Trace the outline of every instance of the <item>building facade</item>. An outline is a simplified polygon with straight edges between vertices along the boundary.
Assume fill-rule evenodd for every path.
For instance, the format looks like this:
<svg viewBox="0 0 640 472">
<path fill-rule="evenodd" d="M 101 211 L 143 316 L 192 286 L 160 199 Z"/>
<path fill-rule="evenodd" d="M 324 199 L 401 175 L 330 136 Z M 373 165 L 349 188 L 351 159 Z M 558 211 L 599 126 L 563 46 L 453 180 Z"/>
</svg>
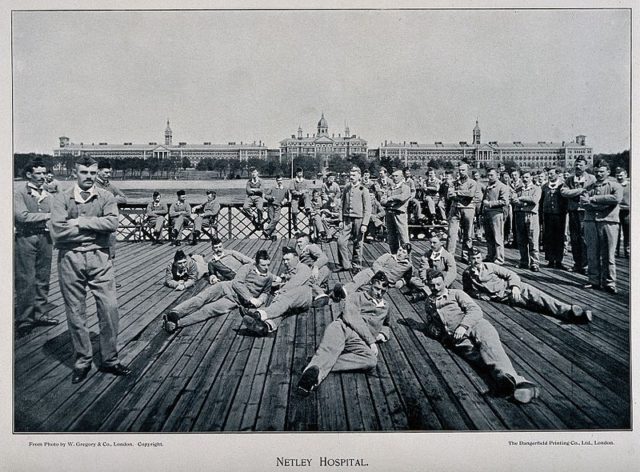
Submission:
<svg viewBox="0 0 640 472">
<path fill-rule="evenodd" d="M 386 141 L 380 146 L 378 154 L 380 158 L 387 157 L 391 159 L 398 158 L 408 167 L 413 164 L 426 165 L 430 160 L 438 159 L 452 162 L 456 164 L 463 160 L 469 162 L 476 167 L 487 167 L 505 161 L 514 161 L 519 167 L 528 168 L 538 168 L 555 166 L 566 167 L 572 167 L 578 155 L 587 159 L 588 164 L 592 165 L 593 157 L 592 148 L 586 145 L 586 137 L 582 135 L 577 136 L 575 141 L 558 143 L 540 141 L 536 143 L 526 143 L 515 141 L 510 143 L 493 141 L 486 143 L 481 143 L 481 133 L 477 120 L 472 135 L 472 142 L 461 141 L 457 144 L 451 143 L 436 142 L 432 144 L 420 144 L 416 142 L 395 143 Z"/>
<path fill-rule="evenodd" d="M 149 158 L 157 158 L 161 159 L 176 158 L 181 159 L 188 158 L 192 166 L 196 166 L 202 159 L 230 159 L 247 160 L 252 158 L 267 159 L 267 147 L 262 142 L 256 143 L 230 142 L 226 144 L 214 144 L 207 142 L 200 144 L 189 144 L 185 142 L 174 143 L 169 121 L 167 119 L 167 126 L 164 132 L 164 143 L 150 142 L 146 144 L 138 144 L 127 142 L 120 144 L 109 144 L 104 142 L 96 144 L 71 143 L 68 137 L 60 137 L 59 148 L 54 149 L 54 156 L 62 157 L 70 155 L 76 157 L 87 155 L 97 159 L 104 158 L 113 159 L 136 158 L 144 159 Z"/>
<path fill-rule="evenodd" d="M 339 134 L 336 136 L 328 133 L 328 124 L 323 113 L 317 125 L 317 133 L 304 137 L 302 128 L 298 127 L 297 135 L 291 135 L 291 137 L 280 141 L 281 156 L 290 158 L 304 155 L 326 158 L 331 155 L 338 155 L 344 158 L 356 154 L 367 154 L 367 141 L 351 133 L 349 127 L 345 125 L 344 135 Z"/>
</svg>

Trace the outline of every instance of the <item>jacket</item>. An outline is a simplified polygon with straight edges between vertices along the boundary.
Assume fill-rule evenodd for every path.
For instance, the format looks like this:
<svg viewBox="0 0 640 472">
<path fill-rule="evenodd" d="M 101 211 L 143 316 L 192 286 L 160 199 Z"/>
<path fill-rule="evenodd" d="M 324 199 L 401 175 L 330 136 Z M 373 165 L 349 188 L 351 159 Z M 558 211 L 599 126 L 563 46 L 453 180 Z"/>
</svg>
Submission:
<svg viewBox="0 0 640 472">
<path fill-rule="evenodd" d="M 484 317 L 481 308 L 466 293 L 461 290 L 453 289 L 448 289 L 445 294 L 437 298 L 429 297 L 425 304 L 425 309 L 427 317 L 426 330 L 427 335 L 446 344 L 453 343 L 453 334 L 460 325 L 468 329 L 473 327 Z"/>
</svg>

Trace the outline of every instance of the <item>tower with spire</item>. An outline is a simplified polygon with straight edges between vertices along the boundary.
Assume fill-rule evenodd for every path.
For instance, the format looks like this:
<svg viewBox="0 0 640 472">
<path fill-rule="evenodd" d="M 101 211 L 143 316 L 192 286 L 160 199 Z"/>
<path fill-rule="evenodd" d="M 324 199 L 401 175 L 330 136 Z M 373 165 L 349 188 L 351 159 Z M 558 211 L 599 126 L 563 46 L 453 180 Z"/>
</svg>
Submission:
<svg viewBox="0 0 640 472">
<path fill-rule="evenodd" d="M 322 114 L 322 115 L 317 127 L 318 131 L 317 135 L 319 136 L 323 136 L 328 135 L 328 125 L 323 113 Z"/>
<path fill-rule="evenodd" d="M 478 124 L 478 120 L 476 120 L 476 122 L 475 126 L 473 130 L 473 144 L 476 145 L 480 144 L 481 134 L 481 132 Z"/>
<path fill-rule="evenodd" d="M 164 133 L 165 137 L 165 145 L 172 145 L 172 131 L 170 127 L 170 123 L 168 118 L 167 120 L 167 125 Z"/>
<path fill-rule="evenodd" d="M 301 125 L 300 124 L 297 131 L 297 135 L 298 139 L 302 139 L 303 131 L 301 127 Z"/>
<path fill-rule="evenodd" d="M 345 137 L 350 137 L 350 130 L 348 125 L 345 119 Z"/>
</svg>

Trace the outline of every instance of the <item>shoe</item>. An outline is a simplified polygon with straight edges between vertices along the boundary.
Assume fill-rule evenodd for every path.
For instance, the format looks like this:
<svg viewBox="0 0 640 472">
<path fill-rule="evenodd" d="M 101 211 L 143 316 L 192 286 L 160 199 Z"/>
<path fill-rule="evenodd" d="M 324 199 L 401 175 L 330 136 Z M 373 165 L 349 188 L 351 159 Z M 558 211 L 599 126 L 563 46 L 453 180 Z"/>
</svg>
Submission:
<svg viewBox="0 0 640 472">
<path fill-rule="evenodd" d="M 329 302 L 329 295 L 325 293 L 322 293 L 315 297 L 312 302 L 312 307 L 315 308 L 320 308 L 326 306 Z"/>
<path fill-rule="evenodd" d="M 132 370 L 120 363 L 108 366 L 102 366 L 100 369 L 101 372 L 108 373 L 118 376 L 126 376 L 132 373 Z"/>
<path fill-rule="evenodd" d="M 540 272 L 540 268 L 537 266 L 531 266 L 530 270 L 533 272 Z"/>
<path fill-rule="evenodd" d="M 604 290 L 609 293 L 614 295 L 618 293 L 616 287 L 611 286 L 608 286 L 604 287 Z"/>
<path fill-rule="evenodd" d="M 197 245 L 198 242 L 194 237 L 190 243 L 191 246 L 193 246 Z"/>
<path fill-rule="evenodd" d="M 583 287 L 585 289 L 589 289 L 600 290 L 601 286 L 596 284 L 590 283 L 586 283 L 588 284 L 584 284 Z"/>
<path fill-rule="evenodd" d="M 493 260 L 493 264 L 501 266 L 505 264 L 504 263 L 503 261 L 499 261 L 495 260 L 494 262 Z"/>
<path fill-rule="evenodd" d="M 514 378 L 509 374 L 503 373 L 496 379 L 497 389 L 496 393 L 500 396 L 511 396 L 514 392 L 516 387 L 516 383 Z"/>
<path fill-rule="evenodd" d="M 527 404 L 539 396 L 539 387 L 532 383 L 527 381 L 524 381 L 517 384 L 513 393 L 513 398 L 518 402 L 523 404 Z"/>
<path fill-rule="evenodd" d="M 316 366 L 311 366 L 303 372 L 298 382 L 297 386 L 298 390 L 301 395 L 305 396 L 309 394 L 317 388 L 319 383 L 319 368 Z"/>
<path fill-rule="evenodd" d="M 59 324 L 59 320 L 52 318 L 44 316 L 42 317 L 34 320 L 31 324 L 31 326 L 54 326 Z"/>
<path fill-rule="evenodd" d="M 177 318 L 174 313 L 163 314 L 163 329 L 169 334 L 173 333 L 179 328 L 179 323 Z"/>
<path fill-rule="evenodd" d="M 493 259 L 486 257 L 488 258 L 484 258 L 483 261 L 483 262 L 487 262 L 492 263 L 495 261 Z"/>
<path fill-rule="evenodd" d="M 579 274 L 586 275 L 586 270 L 582 268 L 574 266 L 573 268 L 572 266 L 571 272 L 577 273 Z"/>
<path fill-rule="evenodd" d="M 346 299 L 347 295 L 347 292 L 343 284 L 339 283 L 337 283 L 334 287 L 332 291 L 332 296 L 333 300 L 337 301 L 341 300 Z"/>
<path fill-rule="evenodd" d="M 363 269 L 360 267 L 356 267 L 354 266 L 348 271 L 351 272 L 351 275 L 355 275 Z"/>
<path fill-rule="evenodd" d="M 71 382 L 72 384 L 76 384 L 81 382 L 85 380 L 91 368 L 91 365 L 88 366 L 83 368 L 74 368 L 73 373 L 72 371 Z"/>
<path fill-rule="evenodd" d="M 252 313 L 258 313 L 254 309 L 253 311 L 249 311 L 243 319 L 244 324 L 249 330 L 258 336 L 262 337 L 268 335 L 272 330 L 267 322 L 261 319 L 256 319 Z"/>
<path fill-rule="evenodd" d="M 277 241 L 277 236 L 271 236 L 270 240 L 271 238 L 271 242 L 272 240 L 273 242 Z"/>
<path fill-rule="evenodd" d="M 253 319 L 257 321 L 262 321 L 262 315 L 260 312 L 260 311 L 253 309 L 255 310 L 248 310 L 246 314 L 246 316 Z"/>
<path fill-rule="evenodd" d="M 555 261 L 549 261 L 546 265 L 547 268 L 555 268 L 556 266 L 556 265 Z"/>
<path fill-rule="evenodd" d="M 585 324 L 591 322 L 593 317 L 591 310 L 584 310 L 581 306 L 577 305 L 571 305 L 571 321 L 577 324 Z"/>
</svg>

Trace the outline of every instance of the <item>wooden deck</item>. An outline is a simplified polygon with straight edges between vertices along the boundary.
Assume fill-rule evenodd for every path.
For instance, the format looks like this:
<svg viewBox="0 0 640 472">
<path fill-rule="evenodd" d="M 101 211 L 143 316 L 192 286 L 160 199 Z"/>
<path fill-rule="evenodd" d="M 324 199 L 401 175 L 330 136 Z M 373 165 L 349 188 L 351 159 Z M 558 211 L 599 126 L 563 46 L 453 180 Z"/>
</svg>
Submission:
<svg viewBox="0 0 640 472">
<path fill-rule="evenodd" d="M 412 304 L 395 288 L 388 293 L 392 319 L 392 338 L 381 346 L 377 369 L 372 373 L 330 374 L 315 394 L 302 399 L 294 388 L 305 365 L 313 354 L 327 324 L 340 315 L 336 304 L 286 319 L 275 334 L 265 338 L 255 337 L 243 330 L 238 312 L 186 327 L 169 336 L 161 328 L 161 313 L 203 286 L 204 281 L 182 294 L 162 286 L 164 271 L 175 249 L 167 245 L 157 246 L 141 243 L 119 243 L 116 263 L 118 280 L 122 285 L 118 292 L 120 308 L 120 352 L 122 361 L 135 371 L 130 377 L 118 378 L 92 370 L 85 383 L 71 385 L 72 351 L 54 264 L 50 297 L 51 315 L 63 321 L 59 326 L 36 331 L 14 342 L 14 428 L 16 432 L 288 431 L 465 430 L 629 429 L 630 425 L 629 260 L 618 258 L 620 294 L 614 295 L 580 289 L 586 278 L 572 273 L 546 269 L 536 274 L 516 269 L 525 280 L 565 300 L 593 307 L 595 319 L 589 326 L 564 324 L 545 316 L 500 304 L 480 302 L 487 318 L 495 325 L 518 372 L 542 386 L 542 396 L 530 405 L 519 405 L 491 394 L 484 374 L 424 334 L 422 304 Z M 275 243 L 256 239 L 230 241 L 227 246 L 251 255 L 263 247 L 274 255 L 272 271 L 280 270 L 282 240 Z M 385 243 L 366 244 L 367 265 L 386 250 Z M 93 297 L 88 298 L 89 321 L 96 346 L 98 329 Z M 210 255 L 210 245 L 203 241 L 192 252 Z M 507 264 L 511 269 L 516 262 L 516 251 L 507 249 Z M 346 273 L 333 273 L 330 284 L 350 278 Z M 330 256 L 336 259 L 336 243 L 322 245 Z M 415 254 L 424 251 L 425 242 L 415 242 Z"/>
</svg>

